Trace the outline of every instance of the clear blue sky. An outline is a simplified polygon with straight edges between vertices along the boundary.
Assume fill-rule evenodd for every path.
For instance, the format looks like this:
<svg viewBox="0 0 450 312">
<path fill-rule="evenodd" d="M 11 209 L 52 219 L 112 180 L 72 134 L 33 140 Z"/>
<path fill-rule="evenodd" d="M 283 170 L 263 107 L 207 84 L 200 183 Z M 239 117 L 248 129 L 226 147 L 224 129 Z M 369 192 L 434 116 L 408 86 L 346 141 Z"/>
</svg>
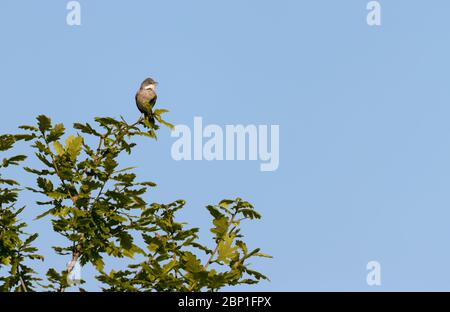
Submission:
<svg viewBox="0 0 450 312">
<path fill-rule="evenodd" d="M 263 221 L 245 226 L 248 242 L 275 256 L 273 260 L 254 261 L 254 267 L 270 275 L 271 281 L 252 287 L 240 287 L 236 290 L 287 291 L 316 290 L 450 290 L 450 61 L 449 20 L 450 2 L 446 0 L 422 1 L 382 1 L 382 26 L 374 29 L 366 24 L 366 0 L 198 1 L 90 1 L 82 0 L 82 27 L 66 26 L 66 1 L 1 0 L 0 5 L 0 132 L 11 132 L 19 124 L 33 123 L 35 115 L 44 113 L 61 122 L 89 121 L 99 115 L 124 116 L 130 120 L 138 116 L 134 102 L 134 92 L 142 79 L 150 75 L 160 81 L 159 106 L 170 109 L 168 119 L 174 123 L 192 125 L 194 116 L 202 116 L 206 124 L 280 124 L 280 168 L 274 172 L 259 172 L 259 163 L 247 161 L 215 162 L 199 161 L 174 162 L 169 153 L 174 140 L 167 129 L 161 130 L 159 142 L 147 142 L 125 163 L 139 166 L 139 178 L 157 182 L 159 186 L 148 196 L 150 201 L 167 202 L 180 198 L 187 199 L 189 207 L 182 217 L 195 226 L 208 227 L 209 217 L 204 206 L 224 198 L 240 196 L 252 202 L 263 215 Z M 48 229 L 48 221 L 41 221 L 31 229 L 40 233 L 38 244 L 48 261 L 38 266 L 40 273 L 52 265 L 62 268 L 68 260 L 52 254 L 50 247 L 62 241 Z M 372 260 L 380 261 L 382 268 L 382 287 L 374 288 L 366 285 L 366 263 Z M 26 215 L 30 219 L 43 211 L 32 203 L 37 198 L 27 192 L 20 201 L 29 206 Z M 95 289 L 91 267 L 82 271 L 90 289 Z M 20 171 L 19 180 L 30 185 L 34 179 Z"/>
</svg>

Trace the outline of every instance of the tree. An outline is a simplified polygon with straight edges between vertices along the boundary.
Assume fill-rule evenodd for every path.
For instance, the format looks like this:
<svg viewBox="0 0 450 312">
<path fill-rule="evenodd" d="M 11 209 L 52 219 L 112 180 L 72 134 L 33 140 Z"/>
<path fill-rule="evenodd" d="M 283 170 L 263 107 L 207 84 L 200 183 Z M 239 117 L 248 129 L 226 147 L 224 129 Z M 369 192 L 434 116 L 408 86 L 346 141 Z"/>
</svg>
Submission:
<svg viewBox="0 0 450 312">
<path fill-rule="evenodd" d="M 43 257 L 37 254 L 37 249 L 30 244 L 39 236 L 37 234 L 29 235 L 24 232 L 26 224 L 18 220 L 18 217 L 25 208 L 16 209 L 15 205 L 17 201 L 18 193 L 20 190 L 18 187 L 19 183 L 14 180 L 4 178 L 0 172 L 0 269 L 8 268 L 8 276 L 0 276 L 0 291 L 4 292 L 13 290 L 20 291 L 25 291 L 34 290 L 34 283 L 40 279 L 35 276 L 35 271 L 25 264 L 25 260 L 29 259 L 33 260 L 38 259 L 43 260 Z M 10 166 L 16 166 L 27 157 L 23 155 L 17 155 L 12 157 L 3 159 L 0 168 L 2 171 Z M 0 135 L 0 151 L 3 152 L 12 148 L 15 142 L 15 137 L 12 135 Z"/>
<path fill-rule="evenodd" d="M 23 209 L 15 210 L 14 205 L 20 190 L 12 187 L 18 183 L 11 180 L 0 180 L 0 183 L 11 186 L 1 190 L 0 265 L 10 267 L 9 274 L 0 279 L 3 283 L 0 290 L 33 291 L 39 287 L 53 291 L 64 291 L 74 282 L 70 277 L 77 263 L 94 265 L 99 274 L 95 278 L 102 283 L 102 291 L 216 291 L 227 285 L 254 284 L 268 278 L 262 274 L 249 268 L 248 260 L 253 257 L 271 257 L 260 252 L 260 248 L 250 251 L 242 238 L 240 226 L 242 221 L 257 219 L 261 217 L 251 204 L 239 198 L 232 200 L 227 199 L 206 207 L 213 219 L 211 231 L 214 236 L 214 244 L 212 248 L 199 243 L 199 228 L 189 228 L 186 223 L 176 221 L 177 212 L 185 207 L 185 200 L 178 200 L 167 204 L 147 203 L 144 197 L 148 189 L 157 186 L 153 181 L 138 181 L 134 168 L 120 168 L 119 156 L 131 153 L 136 146 L 132 139 L 144 136 L 155 140 L 160 125 L 174 127 L 161 117 L 167 110 L 154 110 L 152 118 L 142 118 L 130 125 L 122 118 L 118 120 L 110 117 L 96 118 L 95 128 L 88 123 L 76 123 L 72 126 L 78 133 L 70 135 L 63 141 L 66 130 L 63 124 L 53 124 L 49 117 L 43 115 L 37 116 L 37 125 L 18 127 L 26 132 L 22 134 L 1 136 L 1 151 L 11 149 L 16 141 L 29 141 L 43 168 L 23 167 L 26 172 L 36 175 L 36 185 L 25 189 L 40 194 L 44 199 L 35 203 L 47 209 L 36 218 L 50 217 L 54 231 L 66 239 L 67 245 L 52 247 L 57 254 L 65 256 L 70 255 L 71 260 L 62 273 L 53 268 L 48 270 L 45 282 L 41 282 L 32 269 L 23 264 L 25 259 L 43 259 L 30 244 L 37 238 L 37 234 L 29 236 L 22 242 L 24 223 L 17 224 L 17 216 Z M 105 257 L 129 258 L 127 269 L 106 272 L 104 268 Z M 19 164 L 26 156 L 17 156 L 3 160 L 3 167 Z M 137 237 L 144 243 L 138 246 Z M 134 258 L 142 259 L 141 263 Z"/>
</svg>

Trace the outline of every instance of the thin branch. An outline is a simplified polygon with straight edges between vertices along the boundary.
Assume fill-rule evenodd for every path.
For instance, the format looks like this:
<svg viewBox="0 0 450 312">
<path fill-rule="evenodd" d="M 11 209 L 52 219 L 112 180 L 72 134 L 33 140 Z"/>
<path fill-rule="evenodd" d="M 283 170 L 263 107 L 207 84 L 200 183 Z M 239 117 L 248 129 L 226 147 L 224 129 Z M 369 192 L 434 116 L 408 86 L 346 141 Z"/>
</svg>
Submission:
<svg viewBox="0 0 450 312">
<path fill-rule="evenodd" d="M 28 292 L 28 291 L 25 281 L 23 279 L 22 274 L 20 269 L 20 265 L 18 265 L 17 270 L 18 270 L 17 274 L 18 272 L 20 282 L 23 292 Z"/>
<path fill-rule="evenodd" d="M 222 240 L 219 240 L 215 248 L 210 256 L 208 260 L 205 264 L 203 268 L 206 271 L 211 263 L 214 257 L 217 253 L 219 248 L 220 242 Z M 233 213 L 228 222 L 231 224 L 233 223 L 237 213 Z M 191 292 L 192 292 L 195 287 L 196 287 L 198 282 L 196 281 L 194 281 L 194 282 L 191 286 L 188 291 Z M 228 234 L 228 231 L 227 232 Z"/>
</svg>

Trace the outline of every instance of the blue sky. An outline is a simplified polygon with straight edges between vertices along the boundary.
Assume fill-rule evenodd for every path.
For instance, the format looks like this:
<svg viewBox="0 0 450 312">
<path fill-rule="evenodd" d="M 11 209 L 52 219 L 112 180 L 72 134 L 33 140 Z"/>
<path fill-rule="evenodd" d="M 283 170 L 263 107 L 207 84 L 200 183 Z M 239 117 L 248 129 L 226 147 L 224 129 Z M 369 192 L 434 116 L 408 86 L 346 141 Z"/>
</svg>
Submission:
<svg viewBox="0 0 450 312">
<path fill-rule="evenodd" d="M 369 27 L 366 23 L 366 0 L 328 1 L 323 0 L 171 1 L 82 1 L 82 26 L 73 28 L 66 25 L 66 1 L 43 1 L 3 0 L 0 4 L 0 132 L 11 132 L 17 125 L 33 123 L 35 116 L 42 113 L 68 125 L 76 121 L 89 121 L 96 115 L 123 116 L 130 120 L 138 117 L 134 102 L 134 92 L 144 77 L 153 76 L 160 82 L 158 106 L 171 110 L 167 117 L 172 123 L 192 126 L 194 116 L 201 116 L 205 124 L 233 124 L 280 125 L 280 166 L 276 172 L 261 172 L 257 161 L 174 161 L 169 153 L 173 140 L 168 130 L 162 128 L 158 142 L 145 142 L 125 164 L 139 165 L 139 178 L 158 182 L 158 187 L 149 196 L 149 201 L 168 202 L 180 198 L 186 199 L 189 207 L 182 217 L 192 225 L 204 228 L 203 234 L 208 237 L 209 216 L 203 206 L 230 197 L 241 197 L 253 203 L 263 215 L 262 221 L 246 225 L 244 231 L 250 244 L 274 256 L 273 260 L 253 261 L 254 267 L 269 275 L 272 281 L 250 287 L 239 287 L 234 290 L 289 291 L 332 290 L 340 291 L 415 290 L 450 290 L 450 153 L 449 22 L 450 3 L 444 0 L 426 1 L 382 1 L 382 27 Z M 63 268 L 67 259 L 52 254 L 50 247 L 62 241 L 48 229 L 48 221 L 40 221 L 30 229 L 40 233 L 38 244 L 48 261 L 36 267 L 42 272 L 53 266 Z M 380 261 L 382 271 L 382 287 L 369 287 L 366 283 L 366 264 L 372 260 Z M 43 211 L 33 204 L 35 196 L 25 192 L 21 201 L 28 206 L 26 217 L 30 219 Z M 95 289 L 91 267 L 82 271 L 90 289 Z M 32 184 L 33 178 L 18 170 L 21 182 Z"/>
</svg>

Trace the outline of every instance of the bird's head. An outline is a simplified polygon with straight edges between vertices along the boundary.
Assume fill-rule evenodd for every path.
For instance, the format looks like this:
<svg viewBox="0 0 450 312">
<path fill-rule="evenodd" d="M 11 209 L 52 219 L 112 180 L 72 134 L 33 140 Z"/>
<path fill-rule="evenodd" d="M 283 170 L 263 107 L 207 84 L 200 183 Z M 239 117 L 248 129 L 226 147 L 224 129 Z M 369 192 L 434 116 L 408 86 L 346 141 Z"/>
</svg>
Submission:
<svg viewBox="0 0 450 312">
<path fill-rule="evenodd" d="M 148 78 L 144 80 L 141 85 L 141 89 L 149 90 L 150 89 L 155 90 L 158 84 L 156 81 L 151 78 Z"/>
</svg>

